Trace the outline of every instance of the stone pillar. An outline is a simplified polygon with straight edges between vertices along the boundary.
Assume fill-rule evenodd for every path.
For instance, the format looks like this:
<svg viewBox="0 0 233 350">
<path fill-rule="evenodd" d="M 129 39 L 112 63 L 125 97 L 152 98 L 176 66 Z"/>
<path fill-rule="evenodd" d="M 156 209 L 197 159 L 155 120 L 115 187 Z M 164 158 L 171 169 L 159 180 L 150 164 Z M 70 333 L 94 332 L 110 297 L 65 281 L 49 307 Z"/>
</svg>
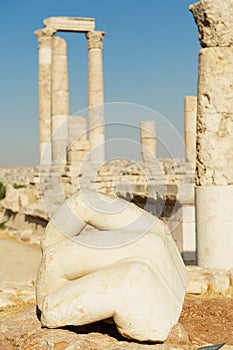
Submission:
<svg viewBox="0 0 233 350">
<path fill-rule="evenodd" d="M 40 162 L 43 164 L 51 164 L 51 104 L 51 78 L 52 56 L 52 38 L 54 31 L 48 28 L 43 28 L 45 29 L 40 29 L 34 32 L 38 39 L 39 47 L 39 60 L 38 78 L 39 82 L 38 87 L 39 103 L 39 113 L 40 149 Z"/>
<path fill-rule="evenodd" d="M 92 163 L 100 164 L 104 162 L 105 158 L 105 146 L 104 123 L 104 93 L 103 74 L 102 53 L 103 43 L 102 43 L 105 33 L 96 31 L 88 31 L 86 35 L 88 42 L 88 109 L 88 128 L 90 147 L 90 159 Z"/>
<path fill-rule="evenodd" d="M 155 161 L 156 153 L 156 130 L 155 121 L 151 120 L 149 121 L 141 121 L 140 124 L 140 130 L 141 150 L 141 156 L 142 162 L 153 162 Z"/>
<path fill-rule="evenodd" d="M 174 239 L 185 263 L 196 263 L 196 250 L 195 227 L 195 209 L 194 205 L 190 205 L 187 203 L 183 203 L 177 207 L 175 212 L 172 216 L 169 221 L 169 225 Z"/>
<path fill-rule="evenodd" d="M 69 132 L 69 148 L 76 142 L 85 142 L 86 140 L 86 120 L 84 117 L 80 116 L 69 116 L 69 122 L 68 126 Z"/>
<path fill-rule="evenodd" d="M 66 51 L 66 43 L 64 39 L 55 35 L 53 38 L 52 47 L 53 51 L 52 58 L 52 160 L 53 164 L 61 164 L 66 163 L 67 158 L 68 144 L 68 127 L 69 105 L 68 78 L 67 56 Z"/>
<path fill-rule="evenodd" d="M 233 5 L 232 0 L 225 0 L 223 5 L 222 0 L 203 0 L 189 7 L 199 28 L 199 37 L 202 47 L 199 57 L 198 95 L 197 100 L 197 152 L 196 183 L 197 257 L 199 266 L 224 268 L 229 270 L 233 265 L 233 163 L 233 43 Z"/>
<path fill-rule="evenodd" d="M 80 164 L 85 158 L 85 161 L 89 160 L 88 158 L 89 146 L 89 142 L 86 137 L 86 119 L 80 116 L 70 116 L 69 119 L 69 143 L 68 160 L 71 166 L 76 167 L 80 166 Z"/>
<path fill-rule="evenodd" d="M 196 159 L 196 129 L 197 107 L 197 97 L 195 96 L 185 96 L 184 101 L 184 124 L 185 142 L 186 160 L 191 163 L 193 167 L 195 167 Z"/>
</svg>

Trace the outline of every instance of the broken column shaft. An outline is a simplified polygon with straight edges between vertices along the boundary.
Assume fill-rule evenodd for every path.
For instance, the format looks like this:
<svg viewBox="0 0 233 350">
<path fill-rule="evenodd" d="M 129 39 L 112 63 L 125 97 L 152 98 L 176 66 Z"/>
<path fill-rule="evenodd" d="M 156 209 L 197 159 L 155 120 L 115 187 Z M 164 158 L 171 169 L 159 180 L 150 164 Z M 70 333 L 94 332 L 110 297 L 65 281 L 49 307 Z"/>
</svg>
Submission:
<svg viewBox="0 0 233 350">
<path fill-rule="evenodd" d="M 233 188 L 233 86 L 233 4 L 231 0 L 225 0 L 223 5 L 222 0 L 203 0 L 189 7 L 193 14 L 199 29 L 199 37 L 202 48 L 199 55 L 199 65 L 197 111 L 197 153 L 196 176 L 196 209 L 197 251 L 198 264 L 202 266 L 223 268 L 230 269 L 233 265 Z"/>
</svg>

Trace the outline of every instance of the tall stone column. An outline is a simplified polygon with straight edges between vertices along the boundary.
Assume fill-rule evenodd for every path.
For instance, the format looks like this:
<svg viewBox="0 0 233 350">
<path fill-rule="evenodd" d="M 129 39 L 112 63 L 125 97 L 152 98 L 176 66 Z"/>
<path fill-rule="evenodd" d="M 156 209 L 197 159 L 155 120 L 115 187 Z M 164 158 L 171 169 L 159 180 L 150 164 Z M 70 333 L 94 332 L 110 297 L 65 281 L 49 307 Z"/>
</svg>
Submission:
<svg viewBox="0 0 233 350">
<path fill-rule="evenodd" d="M 90 147 L 90 159 L 92 163 L 100 164 L 104 162 L 105 158 L 105 146 L 104 123 L 104 93 L 103 72 L 102 53 L 103 43 L 102 43 L 105 33 L 96 31 L 88 31 L 86 35 L 88 42 L 88 109 L 88 128 Z"/>
<path fill-rule="evenodd" d="M 203 266 L 230 269 L 233 265 L 233 145 L 233 28 L 233 0 L 224 0 L 224 6 L 222 0 L 203 0 L 190 6 L 199 30 L 199 37 L 202 48 L 199 57 L 199 67 L 197 109 L 197 157 L 196 180 L 196 209 L 197 251 L 198 265 Z"/>
<path fill-rule="evenodd" d="M 154 162 L 156 155 L 156 128 L 155 121 L 151 120 L 147 121 L 141 121 L 140 124 L 140 129 L 141 149 L 141 154 L 142 162 Z"/>
<path fill-rule="evenodd" d="M 38 39 L 39 47 L 39 67 L 38 76 L 39 84 L 38 82 L 39 108 L 39 114 L 40 150 L 40 160 L 42 164 L 51 164 L 51 158 L 52 160 L 51 151 L 51 93 L 52 95 L 51 89 L 52 55 L 52 40 L 54 31 L 49 28 L 43 28 L 45 29 L 40 29 L 34 32 Z"/>
<path fill-rule="evenodd" d="M 66 49 L 66 43 L 64 39 L 55 35 L 53 38 L 52 47 L 53 51 L 52 58 L 52 162 L 57 165 L 66 163 L 67 158 L 68 142 L 68 127 L 69 105 L 68 78 L 67 56 Z"/>
<path fill-rule="evenodd" d="M 184 124 L 185 142 L 186 160 L 191 163 L 194 167 L 195 166 L 196 158 L 196 129 L 197 107 L 197 97 L 195 96 L 185 96 L 184 101 Z"/>
</svg>

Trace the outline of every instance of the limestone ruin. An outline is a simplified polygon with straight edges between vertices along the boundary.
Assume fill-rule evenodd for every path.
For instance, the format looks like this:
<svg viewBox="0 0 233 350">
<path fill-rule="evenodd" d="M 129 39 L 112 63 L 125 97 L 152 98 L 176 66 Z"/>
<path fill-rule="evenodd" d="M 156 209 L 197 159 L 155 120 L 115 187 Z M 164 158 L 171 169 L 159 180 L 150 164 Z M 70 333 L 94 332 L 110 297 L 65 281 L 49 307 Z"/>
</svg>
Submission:
<svg viewBox="0 0 233 350">
<path fill-rule="evenodd" d="M 233 80 L 231 72 L 233 67 L 232 21 L 233 7 L 232 1 L 228 0 L 223 3 L 219 0 L 214 1 L 208 0 L 203 0 L 190 7 L 198 26 L 200 42 L 202 46 L 199 56 L 198 94 L 197 99 L 197 138 L 196 187 L 196 222 L 198 261 L 199 266 L 218 267 L 228 269 L 233 266 L 232 248 L 233 244 L 233 219 L 232 215 L 233 207 L 233 187 L 232 183 L 233 177 L 233 159 L 232 155 L 233 145 L 232 135 L 233 131 Z"/>
<path fill-rule="evenodd" d="M 196 195 L 197 235 L 198 261 L 200 265 L 229 268 L 232 264 L 231 260 L 227 261 L 226 256 L 231 256 L 229 250 L 232 245 L 230 233 L 232 225 L 231 216 L 232 166 L 231 151 L 232 147 L 231 140 L 232 119 L 231 114 L 231 48 L 232 42 L 230 30 L 231 22 L 229 15 L 232 10 L 232 2 L 226 1 L 224 6 L 218 2 L 202 1 L 190 7 L 198 24 L 200 41 L 204 49 L 200 50 L 199 69 L 198 96 L 185 96 L 184 101 L 184 134 L 186 153 L 186 159 L 159 159 L 156 154 L 156 130 L 154 121 L 141 121 L 141 161 L 137 162 L 117 159 L 105 163 L 104 98 L 102 56 L 104 32 L 95 31 L 95 19 L 83 18 L 53 17 L 44 20 L 44 28 L 35 31 L 39 44 L 39 92 L 40 146 L 41 162 L 40 167 L 28 169 L 1 169 L 1 180 L 7 187 L 6 198 L 1 201 L 2 221 L 9 220 L 5 225 L 11 235 L 30 240 L 38 243 L 51 216 L 63 201 L 81 188 L 96 190 L 106 193 L 116 193 L 144 208 L 151 213 L 168 222 L 179 250 L 185 261 L 196 262 L 195 208 L 194 203 Z M 60 31 L 72 31 L 86 34 L 89 65 L 88 63 L 88 124 L 83 116 L 69 116 L 69 101 L 66 45 L 65 40 L 54 34 Z M 196 153 L 197 153 L 196 192 L 194 197 Z M 222 250 L 218 249 L 219 243 L 215 244 L 220 238 Z M 11 184 L 22 184 L 19 189 Z M 221 229 L 222 235 L 218 234 Z"/>
<path fill-rule="evenodd" d="M 121 333 L 127 337 L 140 340 L 165 340 L 172 325 L 176 323 L 181 309 L 186 287 L 186 271 L 188 275 L 187 295 L 194 297 L 226 297 L 228 301 L 233 297 L 232 238 L 233 221 L 232 216 L 232 122 L 232 25 L 233 5 L 231 0 L 221 1 L 202 0 L 190 7 L 198 27 L 200 43 L 198 90 L 197 96 L 184 96 L 184 135 L 186 152 L 185 159 L 158 159 L 155 121 L 145 120 L 140 124 L 141 162 L 122 159 L 105 160 L 104 97 L 102 55 L 104 32 L 95 31 L 95 19 L 81 18 L 53 17 L 44 20 L 44 28 L 35 32 L 39 43 L 39 91 L 40 145 L 41 165 L 33 168 L 0 168 L 1 180 L 6 187 L 6 197 L 0 201 L 0 220 L 9 236 L 39 245 L 42 238 L 43 257 L 38 276 L 37 291 L 37 303 L 42 313 L 41 322 L 50 328 L 70 324 L 79 325 L 112 316 Z M 69 116 L 69 102 L 66 42 L 54 34 L 60 31 L 74 31 L 86 34 L 89 55 L 88 90 L 88 124 L 84 116 Z M 11 307 L 20 301 L 34 300 L 34 281 L 13 284 L 9 281 L 0 280 L 1 292 L 0 298 L 1 306 Z M 103 193 L 99 196 L 104 199 L 103 210 L 110 199 L 117 203 L 127 203 L 116 220 L 105 210 L 98 216 L 100 208 L 93 208 L 92 201 L 86 202 L 81 196 L 91 193 L 96 196 L 96 191 Z M 137 301 L 137 307 L 124 308 L 128 290 Z M 9 336 L 7 328 L 3 321 L 0 325 L 2 334 L 7 334 L 3 342 L 15 337 L 14 329 Z M 100 297 L 94 304 L 86 302 L 93 287 Z M 39 326 L 35 337 L 46 342 L 50 335 L 43 333 Z M 187 339 L 180 344 L 193 343 L 192 333 L 184 332 Z M 81 307 L 77 304 L 76 291 L 82 292 Z M 178 252 L 177 247 L 187 265 L 196 263 L 200 266 L 184 266 Z M 115 288 L 103 292 L 103 286 L 112 285 L 114 278 Z M 26 338 L 18 331 L 20 342 L 24 347 Z M 149 284 L 158 298 L 150 298 Z M 71 311 L 67 312 L 68 303 L 64 295 L 71 299 Z M 136 288 L 127 288 L 127 278 L 131 283 Z M 56 260 L 63 256 L 63 264 L 59 265 Z M 129 229 L 132 224 L 133 230 L 134 242 Z M 152 226 L 144 235 L 148 222 Z M 158 310 L 149 318 L 150 310 Z M 125 238 L 133 241 L 125 245 Z M 163 343 L 163 349 L 172 347 Z M 138 302 L 141 296 L 142 311 Z M 125 320 L 133 322 L 134 328 L 130 325 Z M 85 288 L 85 278 L 90 289 Z M 176 336 L 180 336 L 179 324 Z M 117 284 L 119 272 L 121 281 Z M 14 324 L 11 319 L 7 326 Z M 158 323 L 157 315 L 162 316 Z M 133 217 L 133 224 L 128 219 Z M 117 196 L 129 201 L 120 200 Z M 175 241 L 175 247 L 170 231 Z M 34 304 L 32 313 L 34 318 Z"/>
<path fill-rule="evenodd" d="M 164 341 L 173 327 L 177 322 L 182 309 L 187 283 L 185 268 L 173 239 L 166 225 L 155 217 L 131 203 L 115 197 L 94 192 L 81 190 L 70 198 L 58 209 L 49 222 L 42 240 L 43 256 L 37 279 L 37 304 L 41 313 L 41 321 L 44 326 L 52 328 L 70 325 L 80 325 L 113 318 L 120 333 L 126 337 L 142 341 Z M 91 225 L 98 230 L 81 233 L 87 224 Z"/>
<path fill-rule="evenodd" d="M 104 32 L 95 31 L 95 19 L 85 18 L 52 17 L 44 20 L 45 27 L 34 32 L 38 38 L 39 46 L 39 105 L 40 127 L 40 154 L 41 164 L 66 164 L 68 160 L 72 163 L 82 160 L 83 156 L 79 153 L 86 153 L 89 149 L 90 159 L 93 163 L 102 163 L 104 159 L 104 112 L 103 108 L 104 98 L 102 55 Z M 78 145 L 75 144 L 73 136 L 70 132 L 71 128 L 69 123 L 74 124 L 74 122 L 69 116 L 69 101 L 67 60 L 66 43 L 64 39 L 53 34 L 60 31 L 85 33 L 87 39 L 88 49 L 88 102 L 89 114 L 88 118 L 89 138 L 88 142 L 85 137 L 82 140 L 78 139 Z M 75 142 L 79 135 L 75 135 Z"/>
<path fill-rule="evenodd" d="M 195 238 L 194 187 L 195 129 L 196 111 L 195 97 L 186 97 L 184 113 L 185 125 L 186 159 L 158 159 L 156 155 L 156 135 L 155 120 L 142 121 L 140 126 L 141 148 L 141 162 L 130 161 L 117 159 L 105 163 L 104 99 L 102 53 L 104 32 L 95 31 L 95 19 L 84 18 L 52 17 L 44 20 L 44 28 L 35 31 L 39 45 L 39 113 L 40 135 L 40 154 L 41 162 L 40 167 L 33 169 L 1 169 L 2 181 L 7 185 L 6 198 L 0 202 L 6 216 L 10 218 L 6 226 L 11 234 L 22 238 L 27 237 L 31 240 L 38 243 L 46 225 L 50 217 L 62 202 L 68 198 L 80 188 L 87 188 L 108 193 L 118 193 L 123 197 L 133 201 L 153 214 L 170 220 L 170 226 L 180 251 L 187 260 L 195 260 Z M 88 59 L 88 126 L 83 116 L 69 116 L 69 100 L 66 44 L 65 40 L 54 34 L 60 31 L 71 31 L 85 34 L 87 39 Z M 20 189 L 11 186 L 15 183 L 24 184 Z"/>
</svg>

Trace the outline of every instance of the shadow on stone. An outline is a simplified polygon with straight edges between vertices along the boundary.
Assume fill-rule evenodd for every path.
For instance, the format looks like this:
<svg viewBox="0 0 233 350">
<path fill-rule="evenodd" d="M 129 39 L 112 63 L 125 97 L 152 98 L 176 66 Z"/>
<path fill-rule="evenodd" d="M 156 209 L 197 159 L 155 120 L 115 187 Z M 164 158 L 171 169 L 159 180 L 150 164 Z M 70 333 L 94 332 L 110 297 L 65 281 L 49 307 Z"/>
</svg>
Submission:
<svg viewBox="0 0 233 350">
<path fill-rule="evenodd" d="M 38 307 L 37 305 L 36 308 L 36 315 L 38 320 L 41 321 L 41 311 Z"/>
<path fill-rule="evenodd" d="M 145 341 L 141 342 L 133 339 L 129 339 L 124 337 L 119 333 L 115 324 L 113 320 L 111 318 L 110 320 L 111 323 L 108 322 L 100 321 L 85 325 L 79 326 L 75 326 L 69 325 L 71 326 L 60 327 L 60 329 L 68 330 L 77 334 L 81 334 L 98 333 L 104 334 L 114 338 L 119 341 L 131 342 L 141 344 L 149 344 L 147 345 L 156 344 L 160 344 L 164 342 L 153 342 Z"/>
</svg>

